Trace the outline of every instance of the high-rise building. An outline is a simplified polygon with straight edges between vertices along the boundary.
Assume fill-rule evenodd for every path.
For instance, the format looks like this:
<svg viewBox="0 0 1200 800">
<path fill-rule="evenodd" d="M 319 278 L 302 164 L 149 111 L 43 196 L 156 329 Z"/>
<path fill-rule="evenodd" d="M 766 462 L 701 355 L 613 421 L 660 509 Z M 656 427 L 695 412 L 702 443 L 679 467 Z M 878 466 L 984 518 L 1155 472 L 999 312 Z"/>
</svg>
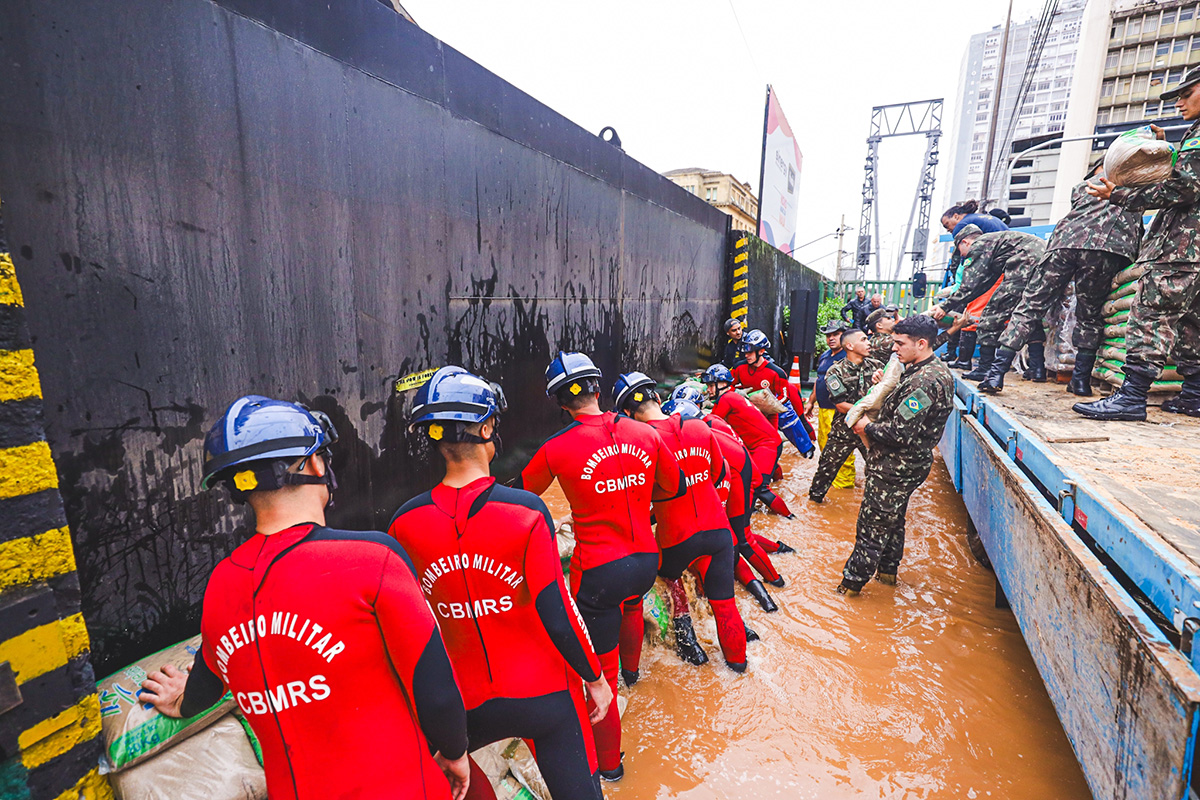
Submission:
<svg viewBox="0 0 1200 800">
<path fill-rule="evenodd" d="M 674 170 L 663 173 L 665 177 L 693 194 L 703 198 L 707 202 L 725 212 L 733 218 L 732 226 L 734 230 L 742 230 L 755 233 L 757 229 L 758 200 L 749 184 L 740 181 L 732 175 L 698 168 L 687 168 Z"/>
<path fill-rule="evenodd" d="M 1136 3 L 1125 0 L 1114 7 L 1096 121 L 1097 126 L 1160 120 L 1177 116 L 1173 103 L 1160 101 L 1162 90 L 1179 82 L 1186 67 L 1200 62 L 1200 8 L 1195 0 L 1156 2 L 1145 0 Z"/>
<path fill-rule="evenodd" d="M 1062 131 L 1069 101 L 1080 27 L 1087 0 L 1065 0 L 1061 1 L 1038 53 L 1037 18 L 1010 25 L 1001 95 L 997 104 L 996 90 L 1000 66 L 1000 47 L 1003 36 L 1003 25 L 971 37 L 960 72 L 958 113 L 951 139 L 951 168 L 947 204 L 971 198 L 988 201 L 989 206 L 1007 207 L 1016 217 L 1026 213 L 1018 197 L 1010 200 L 1007 176 L 1012 143 Z M 998 112 L 988 193 L 982 187 L 987 145 L 992 118 Z M 1021 110 L 1013 119 L 1014 106 L 1023 94 Z M 1036 68 L 1026 76 L 1031 59 L 1036 59 Z"/>
</svg>

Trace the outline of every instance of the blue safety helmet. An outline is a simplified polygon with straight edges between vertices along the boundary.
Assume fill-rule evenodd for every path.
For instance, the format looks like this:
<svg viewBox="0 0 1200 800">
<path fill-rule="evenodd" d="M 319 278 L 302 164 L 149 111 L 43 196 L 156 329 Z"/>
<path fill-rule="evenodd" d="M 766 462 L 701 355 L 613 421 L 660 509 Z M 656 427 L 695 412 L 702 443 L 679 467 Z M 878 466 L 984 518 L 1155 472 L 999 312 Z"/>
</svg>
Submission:
<svg viewBox="0 0 1200 800">
<path fill-rule="evenodd" d="M 670 400 L 684 400 L 692 403 L 699 407 L 703 404 L 704 396 L 695 386 L 685 383 L 677 386 L 672 392 L 670 396 Z"/>
<path fill-rule="evenodd" d="M 740 350 L 744 353 L 759 350 L 769 350 L 770 346 L 770 342 L 767 336 L 759 329 L 753 329 L 745 334 L 742 338 Z"/>
<path fill-rule="evenodd" d="M 337 441 L 337 433 L 328 417 L 322 412 L 309 410 L 298 404 L 256 395 L 247 395 L 234 401 L 208 432 L 204 446 L 205 465 L 200 487 L 208 490 L 215 480 L 231 478 L 238 491 L 250 491 L 257 488 L 280 488 L 264 483 L 262 475 L 255 474 L 259 467 L 275 462 L 291 462 L 320 453 L 327 454 L 330 446 Z M 331 470 L 327 470 L 328 479 L 292 481 L 302 483 L 310 482 L 333 483 Z M 238 471 L 233 468 L 252 464 L 246 470 Z M 298 478 L 307 478 L 312 476 L 294 476 Z"/>
<path fill-rule="evenodd" d="M 567 389 L 574 384 L 579 387 L 573 394 L 588 393 L 595 393 L 599 391 L 598 379 L 603 375 L 586 354 L 575 352 L 560 352 L 546 369 L 547 395 L 553 397 L 562 389 Z"/>
<path fill-rule="evenodd" d="M 693 402 L 686 399 L 674 397 L 662 406 L 663 413 L 670 415 L 678 413 L 683 420 L 701 419 L 703 415 L 699 406 Z"/>
<path fill-rule="evenodd" d="M 620 375 L 613 387 L 612 393 L 614 408 L 617 412 L 623 412 L 626 404 L 631 400 L 639 403 L 649 399 L 658 399 L 655 392 L 656 382 L 642 372 L 631 372 Z"/>
<path fill-rule="evenodd" d="M 702 376 L 702 382 L 706 384 L 720 383 L 722 382 L 732 384 L 734 380 L 733 376 L 729 369 L 723 364 L 715 364 L 706 369 Z"/>
<path fill-rule="evenodd" d="M 425 426 L 427 435 L 434 441 L 484 443 L 491 441 L 465 431 L 464 426 L 492 419 L 498 424 L 498 415 L 507 411 L 507 402 L 500 386 L 477 376 L 458 366 L 448 366 L 439 369 L 429 380 L 418 389 L 411 415 L 410 430 L 418 426 Z"/>
</svg>

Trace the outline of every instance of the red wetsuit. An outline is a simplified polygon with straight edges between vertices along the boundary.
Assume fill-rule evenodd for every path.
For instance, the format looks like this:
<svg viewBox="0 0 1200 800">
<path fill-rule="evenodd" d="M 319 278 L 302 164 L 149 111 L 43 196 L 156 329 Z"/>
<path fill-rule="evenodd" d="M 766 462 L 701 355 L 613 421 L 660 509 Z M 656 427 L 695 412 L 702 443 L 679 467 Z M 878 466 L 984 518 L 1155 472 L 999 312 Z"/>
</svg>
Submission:
<svg viewBox="0 0 1200 800">
<path fill-rule="evenodd" d="M 571 563 L 572 572 L 584 571 L 635 553 L 657 553 L 658 546 L 650 525 L 650 500 L 680 495 L 681 473 L 673 455 L 649 425 L 610 412 L 579 417 L 561 431 L 548 439 L 521 473 L 520 486 L 541 495 L 557 477 L 571 507 L 577 545 Z"/>
<path fill-rule="evenodd" d="M 725 479 L 726 468 L 721 449 L 712 430 L 700 420 L 682 421 L 678 414 L 665 419 L 649 421 L 649 425 L 655 429 L 669 448 L 683 471 L 688 489 L 683 496 L 675 499 L 654 502 L 656 523 L 655 535 L 661 549 L 665 551 L 701 531 L 728 528 L 728 520 L 716 487 Z"/>
<path fill-rule="evenodd" d="M 712 414 L 725 420 L 736 432 L 748 449 L 758 472 L 768 480 L 774 471 L 782 445 L 782 440 L 777 430 L 759 410 L 746 398 L 731 389 L 722 393 L 715 404 Z"/>
<path fill-rule="evenodd" d="M 623 605 L 637 601 L 653 586 L 659 562 L 658 546 L 650 525 L 651 501 L 681 496 L 687 485 L 673 455 L 653 428 L 633 419 L 608 412 L 577 417 L 569 426 L 546 441 L 522 472 L 519 481 L 523 487 L 541 495 L 557 477 L 571 507 L 576 543 L 570 566 L 572 591 L 590 633 L 605 676 L 616 697 Z M 600 770 L 611 771 L 621 766 L 619 713 L 615 699 L 604 719 L 593 727 Z"/>
<path fill-rule="evenodd" d="M 798 415 L 803 415 L 803 401 L 795 386 L 790 383 L 787 375 L 781 367 L 770 361 L 763 359 L 756 365 L 740 364 L 731 371 L 738 385 L 752 391 L 767 388 L 779 401 L 790 400 Z M 777 428 L 778 424 L 778 415 L 771 415 L 767 417 Z"/>
<path fill-rule="evenodd" d="M 541 499 L 528 492 L 500 486 L 489 476 L 458 489 L 442 484 L 406 503 L 388 528 L 413 559 L 421 586 L 435 614 L 466 703 L 470 750 L 513 736 L 533 740 L 541 772 L 554 796 L 593 797 L 596 758 L 580 680 L 595 681 L 602 672 L 579 611 L 567 592 L 550 515 Z"/>
<path fill-rule="evenodd" d="M 705 595 L 712 609 L 722 649 L 727 661 L 733 664 L 745 664 L 746 629 L 734 601 L 735 539 L 716 487 L 724 479 L 726 468 L 719 444 L 713 431 L 700 420 L 682 421 L 678 414 L 665 419 L 649 422 L 666 442 L 684 471 L 687 487 L 683 498 L 655 502 L 656 534 L 663 553 L 658 575 L 669 581 L 677 580 L 688 567 L 699 560 Z"/>
<path fill-rule="evenodd" d="M 749 452 L 735 432 L 719 417 L 709 415 L 704 419 L 711 427 L 728 466 L 728 485 L 726 509 L 735 537 L 739 559 L 735 567 L 736 576 L 743 585 L 755 579 L 745 562 L 749 562 L 767 581 L 777 581 L 780 577 L 762 548 L 758 545 L 749 529 L 753 493 L 762 491 L 763 478 L 754 468 Z"/>
<path fill-rule="evenodd" d="M 352 796 L 359 798 L 450 798 L 449 785 L 430 755 L 434 750 L 451 759 L 461 757 L 467 746 L 465 710 L 436 624 L 418 584 L 412 563 L 393 538 L 378 532 L 345 532 L 306 523 L 269 536 L 256 534 L 217 565 L 206 589 L 202 618 L 202 671 L 212 671 L 231 692 L 261 743 L 270 798 L 319 799 Z"/>
</svg>

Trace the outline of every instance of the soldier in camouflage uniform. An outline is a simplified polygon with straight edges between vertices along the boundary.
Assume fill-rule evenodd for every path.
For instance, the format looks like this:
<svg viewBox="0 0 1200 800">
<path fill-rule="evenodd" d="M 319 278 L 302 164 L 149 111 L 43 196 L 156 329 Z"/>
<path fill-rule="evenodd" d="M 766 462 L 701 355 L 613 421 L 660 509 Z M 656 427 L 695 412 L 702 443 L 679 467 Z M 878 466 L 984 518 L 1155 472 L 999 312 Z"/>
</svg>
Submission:
<svg viewBox="0 0 1200 800">
<path fill-rule="evenodd" d="M 869 335 L 870 357 L 882 363 L 886 362 L 893 352 L 893 343 L 891 332 L 897 320 L 898 308 L 894 305 L 889 305 L 871 313 L 867 318 L 865 332 Z"/>
<path fill-rule="evenodd" d="M 858 518 L 855 547 L 845 566 L 838 592 L 855 595 L 877 571 L 881 582 L 894 586 L 903 554 L 906 512 L 910 496 L 927 478 L 933 463 L 933 449 L 941 438 L 947 419 L 953 408 L 954 382 L 948 368 L 933 355 L 933 343 L 937 338 L 938 326 L 929 316 L 919 315 L 903 319 L 895 328 L 896 352 L 906 369 L 900 383 L 886 398 L 874 422 L 869 422 L 865 416 L 855 425 L 854 433 L 865 433 L 871 444 L 867 459 L 866 487 Z"/>
<path fill-rule="evenodd" d="M 1177 87 L 1162 94 L 1163 99 L 1174 99 L 1183 119 L 1194 123 L 1185 134 L 1170 177 L 1162 183 L 1141 187 L 1117 187 L 1105 177 L 1087 191 L 1119 207 L 1138 212 L 1153 208 L 1160 209 L 1152 222 L 1138 254 L 1137 263 L 1145 267 L 1133 301 L 1126 333 L 1127 356 L 1122 387 L 1108 398 L 1090 403 L 1077 403 L 1072 409 L 1086 417 L 1103 420 L 1145 420 L 1147 392 L 1171 356 L 1183 381 L 1182 392 L 1162 405 L 1164 411 L 1200 416 L 1200 121 L 1200 67 L 1191 67 Z M 1162 130 L 1153 126 L 1160 139 L 1166 137 Z"/>
<path fill-rule="evenodd" d="M 836 408 L 835 414 L 825 446 L 821 450 L 819 463 L 809 490 L 809 498 L 815 502 L 822 502 L 842 466 L 852 452 L 864 449 L 860 437 L 845 425 L 845 415 L 851 405 L 868 393 L 874 383 L 874 373 L 882 368 L 882 363 L 868 356 L 870 346 L 862 330 L 854 329 L 842 334 L 842 345 L 847 357 L 831 365 L 825 377 L 827 391 Z"/>
<path fill-rule="evenodd" d="M 976 328 L 981 356 L 975 370 L 963 375 L 964 379 L 979 381 L 987 375 L 1002 333 L 1014 308 L 1021 297 L 1031 274 L 1045 253 L 1045 243 L 1036 236 L 1016 231 L 1002 231 L 964 238 L 963 243 L 969 252 L 970 263 L 959 289 L 933 310 L 934 319 L 941 319 L 945 313 L 964 310 L 970 301 L 984 294 L 1003 275 L 1003 280 L 987 302 Z M 1039 323 L 1034 335 L 1040 334 L 1040 341 L 1044 341 L 1044 334 Z"/>
<path fill-rule="evenodd" d="M 1004 377 L 1020 349 L 1039 331 L 1051 305 L 1059 300 L 1070 281 L 1075 280 L 1076 316 L 1073 343 L 1077 351 L 1073 373 L 1068 391 L 1081 396 L 1091 396 L 1090 380 L 1104 328 L 1102 307 L 1108 296 L 1113 277 L 1137 258 L 1142 232 L 1141 212 L 1120 207 L 1087 193 L 1085 181 L 1074 187 L 1071 198 L 1072 209 L 1056 226 L 1047 246 L 1046 254 L 1035 270 L 1000 339 L 1000 347 L 988 374 L 979 385 L 980 390 L 988 393 L 1002 390 Z M 1042 342 L 1029 342 L 1030 359 L 1035 367 L 1040 361 L 1044 379 L 1044 351 Z"/>
</svg>

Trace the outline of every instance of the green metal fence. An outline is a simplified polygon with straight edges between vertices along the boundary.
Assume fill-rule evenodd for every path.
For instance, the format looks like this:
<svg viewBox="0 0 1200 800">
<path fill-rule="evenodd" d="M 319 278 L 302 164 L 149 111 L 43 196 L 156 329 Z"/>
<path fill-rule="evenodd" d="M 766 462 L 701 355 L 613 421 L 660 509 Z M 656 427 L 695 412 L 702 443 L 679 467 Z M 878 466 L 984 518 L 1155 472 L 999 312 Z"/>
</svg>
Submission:
<svg viewBox="0 0 1200 800">
<path fill-rule="evenodd" d="M 926 311 L 934 302 L 933 296 L 937 287 L 931 284 L 927 290 L 926 296 L 922 298 L 912 297 L 912 281 L 873 281 L 869 280 L 856 283 L 845 283 L 839 284 L 832 281 L 823 282 L 821 288 L 821 300 L 836 296 L 848 301 L 855 296 L 856 289 L 861 286 L 865 289 L 868 298 L 877 293 L 883 296 L 883 305 L 893 304 L 900 308 L 902 317 Z"/>
</svg>

